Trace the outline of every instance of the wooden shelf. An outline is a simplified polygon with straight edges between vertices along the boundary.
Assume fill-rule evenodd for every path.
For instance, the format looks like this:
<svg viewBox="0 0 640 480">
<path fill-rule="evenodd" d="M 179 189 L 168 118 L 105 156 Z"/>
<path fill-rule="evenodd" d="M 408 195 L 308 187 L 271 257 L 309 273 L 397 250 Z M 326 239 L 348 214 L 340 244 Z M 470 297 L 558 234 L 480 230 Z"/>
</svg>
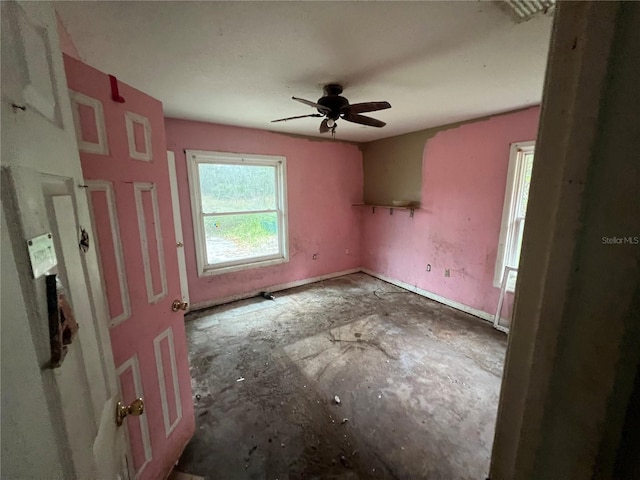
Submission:
<svg viewBox="0 0 640 480">
<path fill-rule="evenodd" d="M 385 209 L 389 209 L 389 214 L 392 215 L 394 210 L 406 210 L 410 211 L 410 217 L 413 217 L 415 210 L 419 209 L 419 206 L 399 206 L 389 205 L 367 204 L 352 204 L 352 206 L 363 207 L 368 207 L 372 209 L 372 213 L 376 214 L 375 213 L 375 209 L 378 208 Z"/>
</svg>

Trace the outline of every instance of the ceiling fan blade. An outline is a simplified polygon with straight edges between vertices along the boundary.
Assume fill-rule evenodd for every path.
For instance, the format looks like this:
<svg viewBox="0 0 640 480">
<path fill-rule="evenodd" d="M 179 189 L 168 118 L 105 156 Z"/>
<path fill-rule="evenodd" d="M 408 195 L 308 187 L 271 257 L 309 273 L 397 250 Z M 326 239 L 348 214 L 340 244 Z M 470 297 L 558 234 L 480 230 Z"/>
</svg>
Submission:
<svg viewBox="0 0 640 480">
<path fill-rule="evenodd" d="M 324 112 L 330 112 L 329 108 L 314 102 L 300 98 L 296 97 L 292 97 L 292 99 L 317 109 Z"/>
<path fill-rule="evenodd" d="M 377 119 L 370 117 L 365 116 L 351 113 L 352 112 L 347 112 L 341 117 L 345 120 L 355 123 L 376 127 L 382 127 L 386 125 L 386 123 Z"/>
<path fill-rule="evenodd" d="M 326 133 L 330 131 L 331 129 L 328 125 L 328 119 L 324 119 L 321 123 L 319 128 L 319 132 L 322 133 Z"/>
<path fill-rule="evenodd" d="M 303 115 L 278 119 L 274 120 L 271 121 L 271 123 L 281 122 L 296 119 L 310 117 L 323 117 L 323 115 L 319 114 L 311 114 L 307 115 Z"/>
<path fill-rule="evenodd" d="M 390 102 L 382 101 L 380 102 L 366 102 L 354 104 L 349 105 L 344 109 L 349 111 L 353 114 L 356 114 L 381 110 L 391 108 Z"/>
</svg>

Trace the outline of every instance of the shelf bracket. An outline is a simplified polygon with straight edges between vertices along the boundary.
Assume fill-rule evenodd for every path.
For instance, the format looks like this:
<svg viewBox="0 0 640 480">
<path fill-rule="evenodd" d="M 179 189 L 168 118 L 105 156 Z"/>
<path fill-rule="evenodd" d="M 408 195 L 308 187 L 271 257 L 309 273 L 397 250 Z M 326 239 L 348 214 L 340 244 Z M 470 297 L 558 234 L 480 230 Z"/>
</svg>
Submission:
<svg viewBox="0 0 640 480">
<path fill-rule="evenodd" d="M 373 206 L 372 209 L 372 214 L 375 214 L 375 206 Z"/>
<path fill-rule="evenodd" d="M 393 215 L 393 208 L 390 208 L 389 211 L 390 215 Z"/>
<path fill-rule="evenodd" d="M 412 208 L 410 210 L 410 217 L 413 218 L 414 216 L 414 210 L 416 209 Z"/>
</svg>

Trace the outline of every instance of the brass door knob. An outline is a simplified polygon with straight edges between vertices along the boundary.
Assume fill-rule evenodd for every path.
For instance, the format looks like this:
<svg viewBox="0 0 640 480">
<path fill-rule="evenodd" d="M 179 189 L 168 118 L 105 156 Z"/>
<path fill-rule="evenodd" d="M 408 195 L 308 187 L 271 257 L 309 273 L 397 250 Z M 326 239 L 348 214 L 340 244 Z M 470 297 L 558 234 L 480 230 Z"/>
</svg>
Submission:
<svg viewBox="0 0 640 480">
<path fill-rule="evenodd" d="M 186 311 L 188 307 L 188 303 L 187 302 L 183 302 L 179 300 L 175 300 L 172 304 L 172 310 L 173 312 L 177 312 L 178 310 L 182 310 Z"/>
<path fill-rule="evenodd" d="M 126 416 L 131 415 L 137 416 L 141 415 L 144 411 L 144 402 L 142 398 L 138 398 L 126 407 L 122 402 L 118 401 L 116 408 L 116 422 L 118 426 L 121 426 Z"/>
</svg>

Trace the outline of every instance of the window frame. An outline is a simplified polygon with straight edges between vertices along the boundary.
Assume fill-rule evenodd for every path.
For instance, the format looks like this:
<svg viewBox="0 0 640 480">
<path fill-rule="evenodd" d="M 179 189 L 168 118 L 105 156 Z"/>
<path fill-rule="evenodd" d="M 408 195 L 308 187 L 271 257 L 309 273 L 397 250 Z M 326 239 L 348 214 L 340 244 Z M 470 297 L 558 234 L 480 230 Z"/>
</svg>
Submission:
<svg viewBox="0 0 640 480">
<path fill-rule="evenodd" d="M 525 154 L 532 152 L 535 154 L 535 140 L 512 143 L 510 147 L 510 153 L 500 233 L 494 275 L 494 287 L 501 288 L 503 275 L 506 267 L 511 267 L 517 270 L 518 265 L 509 265 L 508 259 L 512 254 L 514 248 L 517 248 L 516 241 L 516 224 L 522 225 L 519 229 L 520 234 L 517 236 L 521 239 L 525 218 L 515 218 L 520 209 L 521 196 L 526 170 Z M 512 292 L 515 290 L 515 282 L 511 282 L 506 291 Z"/>
<path fill-rule="evenodd" d="M 190 150 L 185 150 L 187 162 L 191 202 L 192 218 L 197 267 L 199 277 L 221 274 L 289 262 L 288 235 L 288 212 L 287 205 L 286 156 L 281 156 L 231 153 L 225 152 Z M 202 209 L 199 164 L 249 165 L 254 166 L 268 166 L 275 167 L 276 176 L 276 209 L 268 212 L 276 211 L 278 222 L 278 233 L 279 253 L 229 261 L 213 265 L 208 263 L 208 258 L 206 248 L 206 238 L 203 220 L 205 216 L 212 216 L 217 214 L 205 214 Z M 241 211 L 232 214 L 248 214 L 255 211 Z"/>
</svg>

